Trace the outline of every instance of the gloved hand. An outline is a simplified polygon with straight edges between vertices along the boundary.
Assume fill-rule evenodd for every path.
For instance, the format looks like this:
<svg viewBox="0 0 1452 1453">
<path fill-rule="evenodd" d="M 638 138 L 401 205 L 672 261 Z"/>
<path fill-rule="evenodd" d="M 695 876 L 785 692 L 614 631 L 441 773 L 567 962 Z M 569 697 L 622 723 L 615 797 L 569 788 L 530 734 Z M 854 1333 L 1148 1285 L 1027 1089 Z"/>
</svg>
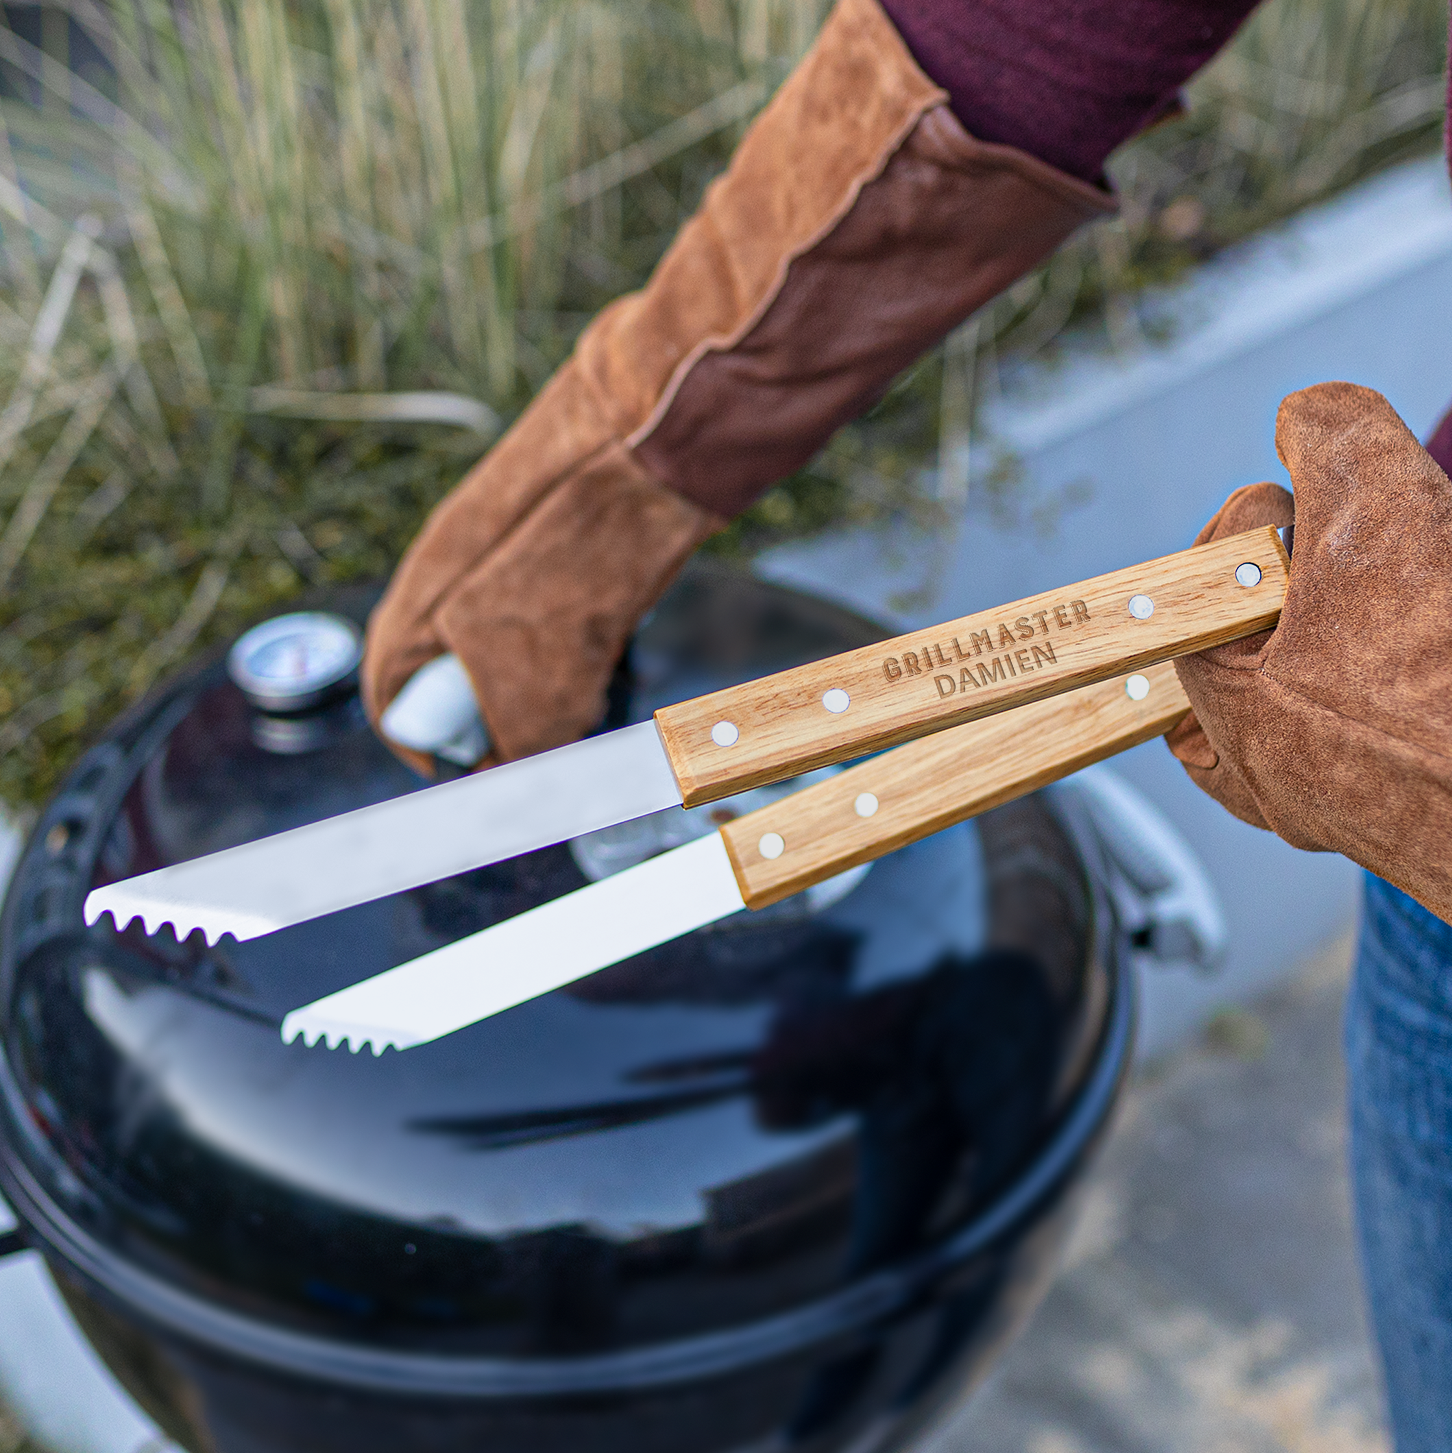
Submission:
<svg viewBox="0 0 1452 1453">
<path fill-rule="evenodd" d="M 458 654 L 474 687 L 497 761 L 573 741 L 601 720 L 607 681 L 634 626 L 697 544 L 818 450 L 834 430 L 872 405 L 897 373 L 983 303 L 1053 250 L 1080 223 L 1113 207 L 1106 193 L 1011 147 L 976 142 L 949 111 L 946 92 L 925 76 L 875 0 L 840 0 L 812 50 L 750 128 L 725 175 L 715 182 L 642 291 L 611 304 L 584 332 L 573 355 L 496 447 L 437 508 L 407 553 L 370 623 L 362 675 L 365 704 L 374 723 L 417 669 L 448 651 Z"/>
<path fill-rule="evenodd" d="M 1298 848 L 1339 851 L 1406 892 L 1446 921 L 1452 922 L 1452 610 L 1452 483 L 1379 393 L 1348 383 L 1327 383 L 1291 395 L 1280 405 L 1276 447 L 1296 486 L 1294 499 L 1276 485 L 1260 484 L 1235 492 L 1196 543 L 1259 525 L 1295 523 L 1287 598 L 1276 630 L 1180 659 L 1176 669 L 1195 710 L 1166 739 L 1193 779 L 1243 820 L 1270 829 Z"/>
</svg>

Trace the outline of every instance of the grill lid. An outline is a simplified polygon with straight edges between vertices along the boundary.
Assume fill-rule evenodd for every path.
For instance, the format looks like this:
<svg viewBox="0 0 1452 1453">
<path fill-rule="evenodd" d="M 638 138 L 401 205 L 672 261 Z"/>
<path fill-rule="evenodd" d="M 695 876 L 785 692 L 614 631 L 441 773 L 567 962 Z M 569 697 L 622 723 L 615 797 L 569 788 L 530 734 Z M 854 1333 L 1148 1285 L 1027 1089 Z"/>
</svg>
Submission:
<svg viewBox="0 0 1452 1453">
<path fill-rule="evenodd" d="M 286 1010 L 575 888 L 619 859 L 620 844 L 568 843 L 239 945 L 82 926 L 81 903 L 90 887 L 418 788 L 421 784 L 369 731 L 343 665 L 372 597 L 346 592 L 243 637 L 226 660 L 200 664 L 117 723 L 73 773 L 37 826 L 13 882 L 0 928 L 0 1123 L 10 1184 L 116 1271 L 113 1288 L 152 1284 L 258 1323 L 361 1347 L 522 1358 L 625 1351 L 783 1315 L 939 1243 L 1010 1183 L 1054 1132 L 1093 1070 L 1110 1002 L 1098 884 L 1044 799 L 1028 799 L 893 855 L 837 890 L 726 921 L 405 1055 L 351 1056 L 279 1041 Z M 637 637 L 631 672 L 612 687 L 612 724 L 645 719 L 656 706 L 879 638 L 878 628 L 841 610 L 720 567 L 695 566 Z"/>
</svg>

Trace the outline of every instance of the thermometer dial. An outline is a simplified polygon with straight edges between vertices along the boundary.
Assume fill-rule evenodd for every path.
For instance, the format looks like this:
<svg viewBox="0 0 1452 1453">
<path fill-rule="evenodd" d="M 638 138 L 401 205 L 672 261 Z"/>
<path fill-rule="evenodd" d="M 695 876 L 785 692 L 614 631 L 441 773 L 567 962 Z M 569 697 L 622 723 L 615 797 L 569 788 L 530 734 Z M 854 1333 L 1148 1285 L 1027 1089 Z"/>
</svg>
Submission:
<svg viewBox="0 0 1452 1453">
<path fill-rule="evenodd" d="M 242 635 L 228 653 L 228 673 L 250 701 L 266 711 L 297 711 L 319 703 L 356 670 L 362 655 L 362 633 L 351 620 L 325 612 L 295 612 L 266 621 Z"/>
</svg>

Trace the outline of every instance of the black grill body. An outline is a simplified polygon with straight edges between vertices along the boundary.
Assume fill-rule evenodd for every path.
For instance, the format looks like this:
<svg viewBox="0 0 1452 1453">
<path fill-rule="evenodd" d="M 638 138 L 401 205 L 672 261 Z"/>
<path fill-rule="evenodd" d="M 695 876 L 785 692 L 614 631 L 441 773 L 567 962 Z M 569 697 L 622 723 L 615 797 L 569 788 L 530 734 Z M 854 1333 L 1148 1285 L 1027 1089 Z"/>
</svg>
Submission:
<svg viewBox="0 0 1452 1453">
<path fill-rule="evenodd" d="M 13 879 L 0 926 L 0 1185 L 104 1360 L 173 1438 L 197 1453 L 474 1453 L 729 1453 L 893 1447 L 983 1372 L 1044 1291 L 1064 1226 L 1068 1192 L 1110 1114 L 1130 1051 L 1132 999 L 1092 833 L 1053 792 L 1034 795 L 885 859 L 822 912 L 798 900 L 710 927 L 430 1045 L 377 1057 L 281 1043 L 278 1027 L 288 1009 L 584 884 L 568 844 L 241 944 L 84 926 L 80 906 L 89 887 L 421 787 L 379 743 L 349 694 L 282 725 L 260 718 L 214 659 L 183 673 L 118 722 L 81 762 L 37 824 Z M 613 722 L 644 719 L 657 705 L 881 638 L 872 622 L 726 568 L 690 569 L 640 633 L 612 694 Z M 363 621 L 372 596 L 341 591 L 318 604 Z"/>
</svg>

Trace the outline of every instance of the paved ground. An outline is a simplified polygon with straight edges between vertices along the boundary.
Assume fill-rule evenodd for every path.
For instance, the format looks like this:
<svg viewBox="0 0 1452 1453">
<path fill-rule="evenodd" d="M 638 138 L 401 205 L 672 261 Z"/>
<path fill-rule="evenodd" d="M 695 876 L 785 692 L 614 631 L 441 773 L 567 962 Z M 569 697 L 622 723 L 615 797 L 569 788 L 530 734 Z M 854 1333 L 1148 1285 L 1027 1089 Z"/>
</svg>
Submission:
<svg viewBox="0 0 1452 1453">
<path fill-rule="evenodd" d="M 1249 1011 L 1230 1011 L 1213 1023 L 1203 1042 L 1139 1078 L 1094 1178 L 1064 1273 L 1028 1330 L 984 1387 L 923 1450 L 939 1453 L 1378 1453 L 1390 1447 L 1382 1425 L 1378 1383 L 1360 1303 L 1345 1180 L 1340 1015 L 1349 944 Z"/>
</svg>

